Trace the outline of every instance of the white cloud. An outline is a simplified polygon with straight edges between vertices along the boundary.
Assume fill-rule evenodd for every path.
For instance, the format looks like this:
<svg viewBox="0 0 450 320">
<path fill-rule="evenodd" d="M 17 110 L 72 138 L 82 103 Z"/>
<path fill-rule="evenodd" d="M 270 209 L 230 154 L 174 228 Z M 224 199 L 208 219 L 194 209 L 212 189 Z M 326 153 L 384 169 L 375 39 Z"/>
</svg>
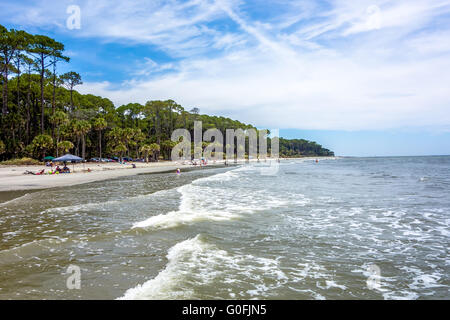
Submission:
<svg viewBox="0 0 450 320">
<path fill-rule="evenodd" d="M 160 64 L 152 57 L 143 57 L 142 61 L 129 65 L 130 79 L 124 82 L 121 89 L 106 82 L 84 84 L 80 90 L 109 97 L 118 104 L 136 101 L 143 103 L 150 99 L 173 99 L 187 107 L 198 107 L 204 112 L 228 115 L 259 126 L 310 129 L 342 129 L 346 130 L 433 126 L 443 128 L 450 127 L 450 94 L 446 88 L 450 80 L 449 24 L 442 18 L 450 13 L 450 0 L 400 0 L 396 1 L 376 0 L 349 1 L 343 0 L 331 0 L 324 6 L 312 1 L 273 1 L 271 8 L 275 13 L 262 16 L 252 15 L 250 3 L 236 0 L 146 1 L 135 3 L 85 0 L 80 2 L 83 17 L 82 28 L 76 36 L 97 38 L 106 41 L 147 44 L 155 46 L 176 58 L 173 62 Z M 32 18 L 44 14 L 46 8 L 31 6 L 30 13 L 12 16 L 21 23 L 33 22 L 41 25 L 52 24 L 44 19 Z M 51 9 L 47 16 L 56 16 L 53 26 L 64 24 L 58 12 Z"/>
<path fill-rule="evenodd" d="M 362 62 L 344 57 L 319 56 L 309 54 L 299 56 L 295 69 L 287 60 L 277 60 L 276 55 L 262 55 L 255 48 L 255 52 L 230 55 L 222 58 L 191 61 L 182 63 L 177 73 L 159 77 L 152 80 L 136 82 L 132 89 L 109 91 L 107 84 L 85 84 L 83 90 L 111 97 L 116 103 L 125 103 L 132 99 L 143 103 L 149 99 L 164 99 L 171 98 L 188 107 L 198 106 L 204 112 L 237 115 L 240 119 L 260 125 L 284 128 L 321 129 L 342 129 L 346 130 L 367 129 L 382 129 L 409 126 L 450 125 L 450 96 L 444 84 L 450 82 L 450 73 L 441 70 L 450 71 L 450 64 L 448 59 L 439 58 L 418 63 L 398 63 L 386 65 L 379 62 L 368 65 Z"/>
</svg>

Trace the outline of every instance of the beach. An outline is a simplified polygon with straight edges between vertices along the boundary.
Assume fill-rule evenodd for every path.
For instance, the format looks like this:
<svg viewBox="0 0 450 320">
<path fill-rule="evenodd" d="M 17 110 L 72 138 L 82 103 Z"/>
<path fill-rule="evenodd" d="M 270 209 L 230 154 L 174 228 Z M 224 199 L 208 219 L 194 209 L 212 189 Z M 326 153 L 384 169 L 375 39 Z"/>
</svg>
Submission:
<svg viewBox="0 0 450 320">
<path fill-rule="evenodd" d="M 45 172 L 50 171 L 50 167 L 45 167 L 44 165 L 20 166 L 0 166 L 0 192 L 11 191 L 30 190 L 69 186 L 97 181 L 117 178 L 141 174 L 164 172 L 173 170 L 175 172 L 177 168 L 183 169 L 196 167 L 190 164 L 184 164 L 176 162 L 165 161 L 154 163 L 134 163 L 137 168 L 133 168 L 131 163 L 126 164 L 112 163 L 97 163 L 75 164 L 75 172 L 68 174 L 39 175 L 23 174 L 27 171 L 38 172 L 45 168 Z M 214 166 L 215 164 L 212 163 L 207 166 Z M 74 170 L 71 164 L 69 169 Z M 217 163 L 216 165 L 220 165 L 223 163 Z M 88 172 L 88 168 L 93 171 Z"/>
<path fill-rule="evenodd" d="M 141 174 L 175 171 L 179 168 L 182 170 L 189 168 L 200 168 L 200 165 L 194 166 L 186 161 L 186 163 L 167 161 L 147 163 L 137 162 L 124 164 L 116 163 L 88 163 L 75 165 L 75 171 L 73 171 L 74 166 L 72 164 L 68 166 L 72 172 L 69 174 L 39 175 L 23 174 L 27 171 L 38 172 L 44 169 L 46 173 L 52 169 L 43 165 L 13 166 L 0 166 L 0 192 L 34 190 L 68 186 L 129 176 Z M 210 161 L 205 167 L 220 166 L 224 165 L 224 161 L 218 161 L 214 162 Z M 309 160 L 313 160 L 317 157 L 306 157 L 297 159 Z M 319 159 L 335 159 L 335 157 L 319 157 Z M 275 161 L 275 159 L 270 159 L 267 161 Z M 257 160 L 250 160 L 251 163 Z M 237 163 L 242 163 L 245 161 L 240 161 Z M 133 168 L 133 163 L 137 168 Z M 92 172 L 87 172 L 89 168 Z M 293 160 L 298 158 L 289 158 Z M 290 159 L 281 159 L 283 161 Z"/>
</svg>

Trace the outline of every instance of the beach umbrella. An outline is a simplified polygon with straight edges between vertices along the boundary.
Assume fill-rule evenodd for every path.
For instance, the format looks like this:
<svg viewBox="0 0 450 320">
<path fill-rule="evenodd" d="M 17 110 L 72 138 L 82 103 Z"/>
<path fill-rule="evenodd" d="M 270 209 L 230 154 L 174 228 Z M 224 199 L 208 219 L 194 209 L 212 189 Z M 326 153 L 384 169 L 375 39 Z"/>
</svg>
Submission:
<svg viewBox="0 0 450 320">
<path fill-rule="evenodd" d="M 57 161 L 61 162 L 66 161 L 82 161 L 83 159 L 77 156 L 71 154 L 67 154 L 58 158 L 54 158 L 53 161 Z"/>
<path fill-rule="evenodd" d="M 70 161 L 75 162 L 82 161 L 83 159 L 77 156 L 71 154 L 67 154 L 63 156 L 58 158 L 54 158 L 53 161 L 58 162 L 65 162 Z M 74 167 L 73 165 L 73 169 L 74 171 Z"/>
<path fill-rule="evenodd" d="M 54 160 L 55 158 L 51 156 L 47 156 L 43 159 L 46 160 Z"/>
</svg>

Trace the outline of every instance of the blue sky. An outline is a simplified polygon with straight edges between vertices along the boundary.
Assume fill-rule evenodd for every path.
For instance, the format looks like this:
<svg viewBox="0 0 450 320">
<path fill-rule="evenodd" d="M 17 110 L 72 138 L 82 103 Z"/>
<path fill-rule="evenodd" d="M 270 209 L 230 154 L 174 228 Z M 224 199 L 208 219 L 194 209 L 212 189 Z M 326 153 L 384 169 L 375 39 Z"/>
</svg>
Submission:
<svg viewBox="0 0 450 320">
<path fill-rule="evenodd" d="M 362 0 L 358 1 L 262 0 L 247 1 L 233 0 L 108 1 L 104 0 L 18 1 L 3 0 L 0 4 L 0 22 L 7 26 L 52 36 L 66 45 L 66 52 L 72 59 L 70 64 L 60 66 L 60 72 L 74 70 L 82 75 L 85 84 L 77 89 L 84 93 L 92 93 L 110 98 L 117 106 L 132 101 L 143 102 L 153 99 L 173 99 L 187 108 L 198 107 L 203 113 L 227 116 L 270 129 L 280 128 L 282 136 L 312 139 L 344 156 L 450 154 L 450 0 Z M 67 28 L 68 8 L 75 5 L 81 9 L 81 29 Z"/>
</svg>

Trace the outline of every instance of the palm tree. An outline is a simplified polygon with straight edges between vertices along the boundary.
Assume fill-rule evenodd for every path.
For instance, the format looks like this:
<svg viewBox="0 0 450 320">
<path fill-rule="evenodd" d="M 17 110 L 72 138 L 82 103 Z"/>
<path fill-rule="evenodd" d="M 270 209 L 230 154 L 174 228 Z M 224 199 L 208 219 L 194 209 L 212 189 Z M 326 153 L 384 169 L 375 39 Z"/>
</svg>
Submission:
<svg viewBox="0 0 450 320">
<path fill-rule="evenodd" d="M 84 120 L 79 120 L 81 121 L 76 121 L 74 125 L 74 132 L 75 132 L 77 136 L 81 137 L 82 145 L 82 158 L 85 159 L 85 136 L 91 129 L 91 125 L 88 121 Z"/>
<path fill-rule="evenodd" d="M 34 138 L 32 142 L 32 145 L 35 150 L 39 150 L 42 151 L 43 157 L 44 158 L 45 158 L 45 154 L 47 149 L 49 149 L 53 147 L 53 140 L 50 135 L 42 134 L 44 135 L 39 135 Z"/>
<path fill-rule="evenodd" d="M 103 130 L 107 127 L 107 123 L 105 119 L 103 118 L 98 118 L 94 120 L 93 125 L 94 129 L 99 132 L 99 156 L 101 162 L 102 154 L 102 130 Z"/>
<path fill-rule="evenodd" d="M 123 153 L 127 151 L 127 150 L 126 146 L 122 143 L 120 142 L 113 148 L 113 152 L 119 154 L 119 161 L 122 162 L 122 159 Z"/>
<path fill-rule="evenodd" d="M 157 161 L 158 163 L 158 156 L 157 156 L 160 151 L 160 146 L 158 144 L 154 143 L 153 142 L 150 146 L 150 152 L 152 153 L 152 157 L 156 163 Z"/>
<path fill-rule="evenodd" d="M 141 129 L 134 129 L 133 142 L 136 148 L 136 157 L 139 158 L 140 158 L 139 147 L 141 144 L 145 139 L 145 135 L 146 134 L 142 133 Z"/>
<path fill-rule="evenodd" d="M 73 148 L 74 148 L 74 144 L 72 142 L 68 141 L 62 141 L 57 144 L 57 149 L 62 151 L 62 153 L 68 153 L 69 150 Z"/>
<path fill-rule="evenodd" d="M 123 140 L 125 145 L 127 149 L 127 155 L 129 158 L 129 145 L 131 144 L 134 134 L 134 130 L 131 128 L 127 128 L 123 129 Z"/>
<path fill-rule="evenodd" d="M 63 84 L 70 92 L 70 104 L 72 112 L 74 108 L 73 101 L 73 95 L 74 87 L 78 85 L 82 85 L 83 83 L 81 77 L 78 73 L 74 72 L 68 72 L 60 76 L 60 79 Z"/>
<path fill-rule="evenodd" d="M 109 131 L 107 135 L 108 139 L 112 142 L 118 142 L 122 141 L 123 137 L 123 129 L 116 127 Z"/>
<path fill-rule="evenodd" d="M 69 121 L 67 114 L 61 111 L 56 111 L 50 118 L 51 123 L 55 126 L 56 126 L 57 130 L 56 145 L 58 146 L 59 141 L 60 137 L 60 127 L 63 125 L 67 124 Z M 59 152 L 59 148 L 57 148 L 57 152 L 56 154 L 58 158 Z"/>
<path fill-rule="evenodd" d="M 177 143 L 171 140 L 166 140 L 162 142 L 161 146 L 163 150 L 164 154 L 166 160 L 170 159 L 171 154 L 171 150 L 177 145 Z"/>
<path fill-rule="evenodd" d="M 3 141 L 1 139 L 0 141 L 0 155 L 6 152 L 6 147 Z"/>
<path fill-rule="evenodd" d="M 148 157 L 149 153 L 153 152 L 153 150 L 151 146 L 151 145 L 146 144 L 141 147 L 140 151 L 144 153 L 145 157 L 145 160 L 148 164 Z"/>
</svg>

